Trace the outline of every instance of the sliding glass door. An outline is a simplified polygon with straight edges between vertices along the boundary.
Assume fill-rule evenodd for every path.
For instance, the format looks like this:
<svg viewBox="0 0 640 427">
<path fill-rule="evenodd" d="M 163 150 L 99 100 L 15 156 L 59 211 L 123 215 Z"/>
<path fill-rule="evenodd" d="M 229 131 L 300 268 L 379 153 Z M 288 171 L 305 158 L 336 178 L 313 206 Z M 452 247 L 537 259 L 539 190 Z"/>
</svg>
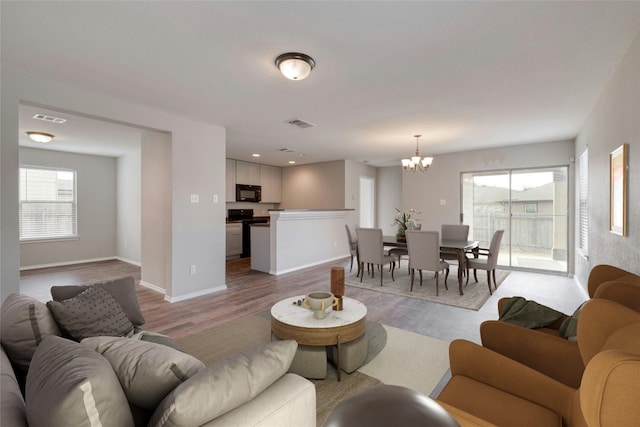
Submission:
<svg viewBox="0 0 640 427">
<path fill-rule="evenodd" d="M 463 223 L 470 225 L 470 238 L 480 241 L 481 247 L 487 248 L 495 231 L 501 229 L 505 230 L 498 259 L 499 265 L 532 270 L 541 270 L 559 272 L 567 272 L 568 246 L 568 166 L 559 167 L 463 173 L 461 178 L 462 194 Z"/>
</svg>

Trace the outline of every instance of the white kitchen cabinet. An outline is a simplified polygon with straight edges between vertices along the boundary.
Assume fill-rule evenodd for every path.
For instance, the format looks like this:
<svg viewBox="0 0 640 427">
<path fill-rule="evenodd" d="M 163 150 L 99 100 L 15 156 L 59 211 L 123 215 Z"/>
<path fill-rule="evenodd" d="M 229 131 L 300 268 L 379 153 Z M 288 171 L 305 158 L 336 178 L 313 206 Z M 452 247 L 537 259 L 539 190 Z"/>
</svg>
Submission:
<svg viewBox="0 0 640 427">
<path fill-rule="evenodd" d="M 236 180 L 236 161 L 232 159 L 226 159 L 226 175 L 225 198 L 225 202 L 236 202 L 236 186 L 235 188 Z"/>
<path fill-rule="evenodd" d="M 230 223 L 226 225 L 226 257 L 238 256 L 242 254 L 242 236 L 242 223 Z"/>
<path fill-rule="evenodd" d="M 245 162 L 241 161 L 236 161 L 236 184 L 260 185 L 260 165 L 256 163 Z"/>
<path fill-rule="evenodd" d="M 282 195 L 282 169 L 279 167 L 267 165 L 260 165 L 260 184 L 262 188 L 262 203 L 281 203 Z"/>
</svg>

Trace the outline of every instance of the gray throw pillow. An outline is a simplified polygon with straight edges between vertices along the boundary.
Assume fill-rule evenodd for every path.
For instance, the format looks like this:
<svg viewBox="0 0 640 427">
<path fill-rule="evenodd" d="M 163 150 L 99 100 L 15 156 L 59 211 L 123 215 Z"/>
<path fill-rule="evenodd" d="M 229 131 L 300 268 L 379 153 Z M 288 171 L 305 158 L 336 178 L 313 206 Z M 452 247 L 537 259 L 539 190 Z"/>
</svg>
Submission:
<svg viewBox="0 0 640 427">
<path fill-rule="evenodd" d="M 99 286 L 106 290 L 121 305 L 122 309 L 134 326 L 140 326 L 144 324 L 145 320 L 138 302 L 135 287 L 135 279 L 130 276 L 104 282 L 94 284 L 90 286 Z M 52 286 L 51 291 L 53 301 L 63 301 L 74 297 L 80 293 L 86 290 L 89 286 L 67 285 L 69 286 Z"/>
<path fill-rule="evenodd" d="M 124 313 L 121 307 L 113 297 L 101 287 L 91 286 L 73 298 L 59 302 L 50 300 L 47 305 L 61 328 L 65 331 L 74 339 L 79 341 L 86 337 L 101 336 L 124 336 L 133 330 L 133 325 Z"/>
<path fill-rule="evenodd" d="M 60 337 L 50 336 L 43 339 L 36 351 L 27 375 L 25 395 L 28 422 L 30 427 L 66 427 L 70 426 L 133 427 L 133 420 L 126 397 L 110 364 L 106 359 L 89 347 Z"/>
<path fill-rule="evenodd" d="M 3 346 L 9 357 L 16 366 L 25 371 L 28 369 L 32 357 L 39 343 L 45 336 L 52 335 L 60 336 L 60 330 L 49 310 L 44 303 L 26 295 L 14 293 L 8 296 L 2 304 L 0 319 L 1 341 Z"/>
<path fill-rule="evenodd" d="M 283 340 L 264 345 L 216 363 L 210 366 L 176 387 L 159 405 L 148 424 L 149 427 L 169 427 L 200 426 L 227 412 L 232 410 L 251 400 L 270 386 L 287 372 L 297 349 L 297 342 L 290 340 Z"/>
<path fill-rule="evenodd" d="M 205 365 L 195 357 L 163 345 L 129 338 L 107 337 L 98 337 L 86 338 L 81 342 L 104 356 L 111 364 L 123 388 L 129 402 L 146 409 L 155 409 L 162 399 L 179 384 L 206 368 Z"/>
</svg>

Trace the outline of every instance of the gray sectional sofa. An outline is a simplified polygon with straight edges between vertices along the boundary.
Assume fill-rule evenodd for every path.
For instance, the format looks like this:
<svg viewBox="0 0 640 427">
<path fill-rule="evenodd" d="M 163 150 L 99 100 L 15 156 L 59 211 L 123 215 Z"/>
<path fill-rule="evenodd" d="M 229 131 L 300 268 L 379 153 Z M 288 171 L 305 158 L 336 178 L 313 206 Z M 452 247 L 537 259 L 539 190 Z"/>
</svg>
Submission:
<svg viewBox="0 0 640 427">
<path fill-rule="evenodd" d="M 136 339 L 145 335 L 135 333 L 143 319 L 136 302 L 130 301 L 134 288 L 125 291 L 122 285 L 95 286 L 73 290 L 71 298 L 46 304 L 21 294 L 10 294 L 3 303 L 0 317 L 1 339 L 0 426 L 112 426 L 116 427 L 139 426 L 162 427 L 185 426 L 316 426 L 316 397 L 313 383 L 295 374 L 287 373 L 297 348 L 295 341 L 279 341 L 255 348 L 209 366 L 171 346 L 154 342 L 163 338 L 150 333 L 150 340 Z M 67 298 L 69 289 L 62 289 L 63 296 Z M 123 298 L 130 299 L 126 303 L 118 303 Z M 113 329 L 119 332 L 100 334 Z"/>
</svg>

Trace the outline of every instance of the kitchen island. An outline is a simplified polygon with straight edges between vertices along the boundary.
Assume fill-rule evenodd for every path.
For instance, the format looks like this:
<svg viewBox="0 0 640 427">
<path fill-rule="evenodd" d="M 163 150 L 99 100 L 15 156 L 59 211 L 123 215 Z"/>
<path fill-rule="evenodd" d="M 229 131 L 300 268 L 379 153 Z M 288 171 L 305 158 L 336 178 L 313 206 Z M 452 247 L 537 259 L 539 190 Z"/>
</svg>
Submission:
<svg viewBox="0 0 640 427">
<path fill-rule="evenodd" d="M 252 269 L 278 275 L 316 265 L 341 259 L 349 256 L 350 252 L 345 229 L 345 224 L 349 223 L 354 211 L 353 209 L 315 210 L 299 209 L 285 210 L 269 210 L 270 219 L 269 224 L 252 225 L 251 237 Z"/>
</svg>

